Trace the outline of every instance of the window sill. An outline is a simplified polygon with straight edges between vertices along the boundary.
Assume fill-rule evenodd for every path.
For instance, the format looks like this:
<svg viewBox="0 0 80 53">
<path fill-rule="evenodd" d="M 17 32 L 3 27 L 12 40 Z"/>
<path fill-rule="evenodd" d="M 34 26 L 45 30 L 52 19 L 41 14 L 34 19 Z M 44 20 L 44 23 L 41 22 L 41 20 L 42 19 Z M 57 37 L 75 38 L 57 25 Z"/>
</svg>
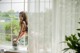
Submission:
<svg viewBox="0 0 80 53">
<path fill-rule="evenodd" d="M 8 45 L 0 45 L 0 49 L 4 49 L 5 53 L 8 53 L 6 52 L 11 53 L 26 53 L 27 51 L 27 46 L 18 46 L 18 50 L 13 50 L 13 47 Z"/>
</svg>

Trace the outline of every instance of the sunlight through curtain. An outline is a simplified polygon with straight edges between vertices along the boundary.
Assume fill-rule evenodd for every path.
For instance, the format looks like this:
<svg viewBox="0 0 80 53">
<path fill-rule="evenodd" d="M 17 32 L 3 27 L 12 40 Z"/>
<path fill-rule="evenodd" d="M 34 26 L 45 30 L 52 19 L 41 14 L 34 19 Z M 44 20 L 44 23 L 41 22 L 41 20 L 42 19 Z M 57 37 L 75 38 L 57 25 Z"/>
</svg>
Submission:
<svg viewBox="0 0 80 53">
<path fill-rule="evenodd" d="M 65 47 L 66 47 L 66 45 L 61 43 L 60 42 L 64 41 L 65 35 L 75 34 L 77 31 L 76 32 L 77 25 L 77 21 L 75 20 L 78 20 L 78 14 L 79 10 L 78 12 L 79 8 L 78 10 L 79 5 L 78 4 L 79 0 L 29 0 L 28 3 L 29 3 L 28 6 L 29 10 L 28 8 L 29 18 L 28 16 L 29 22 L 29 35 L 28 52 L 31 53 L 63 53 L 62 49 Z"/>
</svg>

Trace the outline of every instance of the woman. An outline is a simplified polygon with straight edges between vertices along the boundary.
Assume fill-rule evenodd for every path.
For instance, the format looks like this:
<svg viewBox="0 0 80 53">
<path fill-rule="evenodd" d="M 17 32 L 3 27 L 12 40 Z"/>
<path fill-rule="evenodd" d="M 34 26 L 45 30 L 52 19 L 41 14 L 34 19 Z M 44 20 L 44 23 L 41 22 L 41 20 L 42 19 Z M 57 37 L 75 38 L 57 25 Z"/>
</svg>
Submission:
<svg viewBox="0 0 80 53">
<path fill-rule="evenodd" d="M 28 22 L 26 13 L 23 11 L 19 13 L 20 25 L 20 31 L 18 36 L 16 40 L 17 41 L 21 39 L 22 39 L 22 37 L 26 34 L 28 34 Z"/>
</svg>

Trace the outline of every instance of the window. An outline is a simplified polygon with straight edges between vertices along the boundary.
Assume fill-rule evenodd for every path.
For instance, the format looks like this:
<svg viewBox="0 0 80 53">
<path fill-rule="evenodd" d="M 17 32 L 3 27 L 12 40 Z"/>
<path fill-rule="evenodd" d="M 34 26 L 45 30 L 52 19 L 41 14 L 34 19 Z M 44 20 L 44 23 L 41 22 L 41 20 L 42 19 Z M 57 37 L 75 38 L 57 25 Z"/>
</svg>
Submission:
<svg viewBox="0 0 80 53">
<path fill-rule="evenodd" d="M 5 0 L 7 1 L 3 0 L 0 0 L 0 38 L 1 36 L 0 40 L 0 44 L 11 45 L 12 43 L 12 39 L 16 37 L 17 36 L 18 36 L 20 26 L 19 28 L 19 18 L 18 15 L 19 17 L 19 12 L 22 11 L 26 11 L 27 13 L 28 9 L 27 6 L 28 8 L 28 1 L 26 0 Z M 28 45 L 27 44 L 27 38 L 25 37 L 24 39 L 25 43 L 23 43 L 19 41 L 19 45 L 24 46 Z"/>
<path fill-rule="evenodd" d="M 29 27 L 33 27 L 32 30 L 35 29 L 36 32 L 39 26 L 39 24 L 43 24 L 39 27 L 43 27 L 40 29 L 41 33 L 44 29 L 44 17 L 45 19 L 44 15 L 46 14 L 47 15 L 46 18 L 47 18 L 51 15 L 49 15 L 52 11 L 51 12 L 52 8 L 52 0 L 8 0 L 4 1 L 6 0 L 1 0 L 0 3 L 0 28 L 1 26 L 0 30 L 1 32 L 0 33 L 0 37 L 3 37 L 0 39 L 0 41 L 1 39 L 0 44 L 5 44 L 5 42 L 7 46 L 8 45 L 12 44 L 12 39 L 14 38 L 18 35 L 19 29 L 19 23 L 18 25 L 19 21 L 19 17 L 18 19 L 19 13 L 20 11 L 24 11 L 29 12 L 28 14 L 29 16 L 29 20 L 33 22 L 28 22 L 33 24 L 32 25 L 32 26 Z M 19 42 L 19 45 L 24 46 L 26 46 L 27 42 L 26 40 L 25 43 Z M 24 38 L 25 41 L 27 38 Z M 37 27 L 34 26 L 37 25 Z M 42 39 L 41 41 L 43 42 Z M 34 20 L 35 19 L 37 20 Z"/>
</svg>

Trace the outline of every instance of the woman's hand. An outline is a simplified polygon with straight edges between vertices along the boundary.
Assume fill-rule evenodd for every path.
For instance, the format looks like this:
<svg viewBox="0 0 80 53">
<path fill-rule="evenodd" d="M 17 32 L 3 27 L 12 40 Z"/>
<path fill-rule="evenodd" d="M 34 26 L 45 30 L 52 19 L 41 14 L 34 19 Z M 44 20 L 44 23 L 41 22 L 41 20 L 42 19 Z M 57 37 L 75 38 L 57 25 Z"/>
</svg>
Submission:
<svg viewBox="0 0 80 53">
<path fill-rule="evenodd" d="M 13 42 L 17 42 L 18 41 L 16 37 L 14 40 L 13 38 Z"/>
</svg>

